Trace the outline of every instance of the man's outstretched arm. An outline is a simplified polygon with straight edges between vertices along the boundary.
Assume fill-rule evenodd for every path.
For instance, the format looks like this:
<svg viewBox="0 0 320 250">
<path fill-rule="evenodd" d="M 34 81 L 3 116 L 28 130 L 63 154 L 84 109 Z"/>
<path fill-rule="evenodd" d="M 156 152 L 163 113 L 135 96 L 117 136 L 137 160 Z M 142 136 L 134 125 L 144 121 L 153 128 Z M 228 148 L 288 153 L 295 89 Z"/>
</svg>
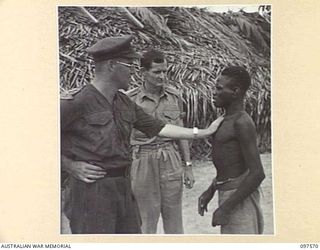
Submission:
<svg viewBox="0 0 320 250">
<path fill-rule="evenodd" d="M 197 134 L 195 137 L 194 130 L 195 129 L 190 128 L 186 128 L 169 124 L 166 124 L 162 129 L 158 135 L 164 137 L 166 137 L 178 139 L 190 139 L 203 138 L 212 134 L 215 133 L 223 120 L 223 116 L 219 116 L 215 121 L 214 120 L 208 128 L 204 129 L 199 129 Z"/>
</svg>

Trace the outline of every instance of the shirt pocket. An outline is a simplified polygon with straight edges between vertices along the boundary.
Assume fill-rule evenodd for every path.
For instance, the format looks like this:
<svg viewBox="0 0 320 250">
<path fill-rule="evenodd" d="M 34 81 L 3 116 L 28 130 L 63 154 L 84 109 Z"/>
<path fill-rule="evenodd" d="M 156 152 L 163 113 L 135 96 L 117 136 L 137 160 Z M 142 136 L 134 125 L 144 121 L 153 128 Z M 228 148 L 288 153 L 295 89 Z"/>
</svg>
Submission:
<svg viewBox="0 0 320 250">
<path fill-rule="evenodd" d="M 180 111 L 178 110 L 163 110 L 163 116 L 166 121 L 172 124 L 178 124 L 180 120 Z"/>
<path fill-rule="evenodd" d="M 113 116 L 111 112 L 109 111 L 100 111 L 102 112 L 97 112 L 84 116 L 85 122 L 86 120 L 85 135 L 86 137 L 91 146 L 91 150 L 97 153 L 101 150 L 108 148 L 108 146 L 112 140 L 112 134 L 114 134 Z"/>
<path fill-rule="evenodd" d="M 84 117 L 88 124 L 90 125 L 97 126 L 101 126 L 105 125 L 111 121 L 113 117 L 110 111 L 100 111 L 102 112 L 98 112 L 90 114 L 89 114 Z"/>
</svg>

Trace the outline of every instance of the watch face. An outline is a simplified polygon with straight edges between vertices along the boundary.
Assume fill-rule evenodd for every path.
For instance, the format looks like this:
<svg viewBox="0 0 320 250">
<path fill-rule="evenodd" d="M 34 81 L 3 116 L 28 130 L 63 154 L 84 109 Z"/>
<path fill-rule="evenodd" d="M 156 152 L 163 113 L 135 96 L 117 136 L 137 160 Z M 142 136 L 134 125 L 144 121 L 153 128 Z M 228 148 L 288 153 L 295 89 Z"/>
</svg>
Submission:
<svg viewBox="0 0 320 250">
<path fill-rule="evenodd" d="M 197 136 L 198 134 L 198 129 L 199 128 L 195 127 L 194 126 L 193 131 L 194 136 Z"/>
</svg>

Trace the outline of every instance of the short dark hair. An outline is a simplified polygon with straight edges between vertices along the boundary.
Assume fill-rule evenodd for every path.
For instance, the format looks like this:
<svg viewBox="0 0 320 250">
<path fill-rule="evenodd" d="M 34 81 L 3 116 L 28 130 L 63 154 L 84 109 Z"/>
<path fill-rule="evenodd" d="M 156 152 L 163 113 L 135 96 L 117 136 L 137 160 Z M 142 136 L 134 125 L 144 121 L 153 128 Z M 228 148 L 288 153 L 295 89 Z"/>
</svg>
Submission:
<svg viewBox="0 0 320 250">
<path fill-rule="evenodd" d="M 146 52 L 142 55 L 141 62 L 141 67 L 146 68 L 144 69 L 148 70 L 150 69 L 153 62 L 156 63 L 162 63 L 165 61 L 165 57 L 163 53 L 159 51 L 155 50 L 151 50 Z"/>
<path fill-rule="evenodd" d="M 236 84 L 241 88 L 243 92 L 246 92 L 250 86 L 251 84 L 251 78 L 249 74 L 245 68 L 244 67 L 236 66 L 231 66 L 226 68 L 222 71 L 221 75 L 227 76 L 233 79 L 235 84 Z"/>
</svg>

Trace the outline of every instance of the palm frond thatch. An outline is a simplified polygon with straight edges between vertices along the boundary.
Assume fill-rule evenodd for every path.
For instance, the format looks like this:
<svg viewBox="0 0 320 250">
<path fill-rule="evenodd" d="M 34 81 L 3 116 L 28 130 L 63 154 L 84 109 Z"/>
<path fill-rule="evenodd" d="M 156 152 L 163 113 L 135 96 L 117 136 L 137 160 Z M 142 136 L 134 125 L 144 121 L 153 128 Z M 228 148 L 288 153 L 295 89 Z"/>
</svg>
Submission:
<svg viewBox="0 0 320 250">
<path fill-rule="evenodd" d="M 93 7 L 86 8 L 100 23 L 95 23 L 76 7 L 59 7 L 59 44 L 60 66 L 60 88 L 63 96 L 77 90 L 90 82 L 93 76 L 94 67 L 91 60 L 85 52 L 85 48 L 102 38 L 127 34 L 135 34 L 134 45 L 140 52 L 152 48 L 157 48 L 165 52 L 169 63 L 168 74 L 170 84 L 183 91 L 183 99 L 186 116 L 185 120 L 186 126 L 207 127 L 221 111 L 213 106 L 213 93 L 216 79 L 219 74 L 226 66 L 235 65 L 241 65 L 247 68 L 252 77 L 252 86 L 246 96 L 246 109 L 256 122 L 260 151 L 271 150 L 271 118 L 270 72 L 270 24 L 258 15 L 239 13 L 216 13 L 210 12 L 205 9 L 193 8 L 171 7 L 127 8 L 144 25 L 144 29 L 137 28 L 126 16 L 121 8 Z M 194 141 L 192 148 L 193 155 L 198 158 L 209 156 L 211 147 L 209 141 Z M 141 84 L 141 76 L 137 68 L 132 77 L 132 87 Z"/>
</svg>

